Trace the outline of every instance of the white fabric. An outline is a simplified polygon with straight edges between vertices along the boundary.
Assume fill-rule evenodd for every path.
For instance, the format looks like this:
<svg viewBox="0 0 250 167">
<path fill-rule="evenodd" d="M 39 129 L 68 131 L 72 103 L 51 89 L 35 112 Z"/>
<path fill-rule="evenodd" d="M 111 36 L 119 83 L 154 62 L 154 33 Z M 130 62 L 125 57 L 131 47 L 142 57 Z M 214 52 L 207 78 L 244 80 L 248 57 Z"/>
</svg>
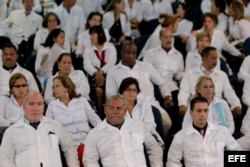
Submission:
<svg viewBox="0 0 250 167">
<path fill-rule="evenodd" d="M 248 77 L 250 73 L 250 56 L 247 56 L 243 61 L 239 70 L 238 74 L 237 74 L 239 79 L 245 81 Z"/>
<path fill-rule="evenodd" d="M 243 5 L 244 7 L 244 16 L 250 17 L 250 3 L 248 2 L 247 6 Z"/>
<path fill-rule="evenodd" d="M 250 133 L 246 133 L 245 135 L 237 140 L 240 145 L 242 149 L 242 150 L 246 151 L 250 151 Z"/>
<path fill-rule="evenodd" d="M 181 80 L 184 72 L 184 63 L 182 54 L 173 47 L 171 49 L 168 53 L 160 46 L 156 47 L 148 50 L 145 56 L 144 57 L 143 61 L 151 64 L 157 71 L 164 80 L 168 86 L 170 91 L 178 90 L 177 81 Z"/>
<path fill-rule="evenodd" d="M 208 124 L 204 138 L 201 135 L 196 129 L 194 129 L 192 125 L 178 132 L 175 136 L 170 147 L 168 154 L 167 167 L 181 167 L 182 165 L 180 161 L 184 159 L 185 166 L 190 167 L 194 166 L 197 167 L 203 167 L 207 166 L 212 167 L 222 167 L 224 163 L 224 150 L 240 150 L 241 148 L 240 146 L 230 133 L 227 128 L 213 124 L 208 122 Z"/>
<path fill-rule="evenodd" d="M 144 153 L 143 144 L 144 143 L 149 156 L 151 166 L 156 167 L 162 167 L 162 157 L 163 153 L 161 148 L 156 142 L 156 141 L 143 125 L 143 122 L 135 122 L 131 120 L 125 119 L 125 121 L 119 131 L 119 129 L 107 123 L 106 118 L 104 121 L 91 131 L 88 135 L 86 140 L 84 153 L 83 160 L 85 167 L 99 167 L 98 159 L 100 159 L 103 166 L 129 167 L 145 167 L 146 165 L 145 157 Z"/>
<path fill-rule="evenodd" d="M 250 109 L 248 106 L 248 110 L 247 110 L 245 115 L 242 121 L 242 125 L 240 131 L 244 134 L 246 134 L 250 133 Z"/>
<path fill-rule="evenodd" d="M 215 87 L 215 96 L 219 98 L 226 98 L 231 107 L 231 109 L 235 108 L 236 106 L 240 106 L 241 108 L 241 104 L 239 99 L 236 95 L 230 84 L 229 80 L 226 74 L 222 71 L 215 68 L 214 68 L 210 76 L 212 79 L 214 83 Z M 198 67 L 192 68 L 192 69 L 186 72 L 185 73 L 181 82 L 180 86 L 180 90 L 178 96 L 179 107 L 181 105 L 189 106 L 188 105 L 188 101 L 189 103 L 190 98 L 194 97 L 195 93 L 195 86 L 199 77 L 205 74 L 202 71 L 200 66 Z"/>
<path fill-rule="evenodd" d="M 48 118 L 42 117 L 40 124 L 36 130 L 27 123 L 22 118 L 15 124 L 9 127 L 6 131 L 1 144 L 0 151 L 0 166 L 30 167 L 41 166 L 40 162 L 45 167 L 62 167 L 61 160 L 58 143 L 60 144 L 65 156 L 68 167 L 69 166 L 79 167 L 79 163 L 77 155 L 77 149 L 69 135 L 62 127 L 59 123 Z"/>
<path fill-rule="evenodd" d="M 14 96 L 13 95 L 9 96 L 6 96 L 4 95 L 0 97 L 0 126 L 8 126 L 11 124 L 9 123 L 14 123 L 18 121 L 24 114 L 23 107 L 18 104 Z"/>
<path fill-rule="evenodd" d="M 125 12 L 129 20 L 132 19 L 136 18 L 140 23 L 142 20 L 142 2 L 140 1 L 134 0 L 133 3 L 133 4 L 131 9 L 128 2 L 128 0 L 123 1 L 125 2 Z"/>
<path fill-rule="evenodd" d="M 57 121 L 60 122 L 65 129 L 71 136 L 74 142 L 77 146 L 81 144 L 82 142 L 84 145 L 86 137 L 88 133 L 91 129 L 89 123 L 94 127 L 98 125 L 101 121 L 97 114 L 95 112 L 91 107 L 87 100 L 85 98 L 81 97 L 79 98 L 73 98 L 69 103 L 67 106 L 62 102 L 58 99 L 49 103 L 48 107 L 46 111 L 46 117 L 48 117 Z"/>
<path fill-rule="evenodd" d="M 179 24 L 177 30 L 173 35 L 176 36 L 181 36 L 183 35 L 188 36 L 191 32 L 193 27 L 193 23 L 190 21 L 186 19 L 183 19 L 179 21 Z"/>
<path fill-rule="evenodd" d="M 27 80 L 28 86 L 28 90 L 31 91 L 39 91 L 37 84 L 32 74 L 27 70 L 23 68 L 17 64 L 17 67 L 11 72 L 10 72 L 6 70 L 2 68 L 4 67 L 0 67 L 0 72 L 1 76 L 0 83 L 0 96 L 6 94 L 8 94 L 9 88 L 9 80 L 12 75 L 16 73 L 20 73 L 24 75 Z"/>
<path fill-rule="evenodd" d="M 87 47 L 91 46 L 92 45 L 90 40 L 89 29 L 86 30 L 79 35 L 78 40 L 78 41 L 75 53 L 76 53 L 77 57 L 79 54 L 83 54 L 84 53 L 84 49 Z M 107 29 L 104 28 L 104 31 L 106 38 L 107 41 L 110 41 L 110 37 L 111 38 Z"/>
<path fill-rule="evenodd" d="M 242 102 L 249 107 L 250 105 L 250 76 L 247 76 L 244 82 L 243 91 L 242 98 Z"/>
<path fill-rule="evenodd" d="M 219 124 L 219 122 L 218 117 L 216 113 L 216 110 L 215 105 L 219 103 L 220 104 L 222 105 L 223 112 L 224 112 L 227 125 L 227 127 L 230 133 L 233 134 L 235 129 L 234 124 L 234 122 L 231 110 L 229 107 L 228 103 L 225 100 L 214 97 L 212 101 L 209 105 L 208 120 L 210 122 L 214 124 L 220 125 Z M 189 125 L 192 125 L 192 118 L 190 114 L 190 105 L 188 109 L 189 110 L 187 110 L 183 119 L 182 126 L 183 129 L 189 127 Z"/>
<path fill-rule="evenodd" d="M 85 16 L 88 17 L 91 12 L 96 11 L 102 14 L 104 13 L 103 8 L 102 10 L 101 0 L 76 0 L 76 4 L 82 8 Z"/>
<path fill-rule="evenodd" d="M 5 1 L 6 0 L 0 0 L 0 21 L 4 20 L 6 18 L 7 14 L 7 5 Z"/>
<path fill-rule="evenodd" d="M 120 14 L 120 18 L 122 33 L 126 36 L 131 36 L 131 29 L 129 20 L 128 20 L 126 15 L 123 13 Z M 115 21 L 114 15 L 113 11 L 110 11 L 106 13 L 103 16 L 103 21 L 102 23 L 103 27 L 109 30 L 110 30 L 110 29 L 113 25 Z"/>
<path fill-rule="evenodd" d="M 211 0 L 202 0 L 201 5 L 201 10 L 203 14 L 209 12 L 211 12 L 211 4 L 212 6 Z"/>
<path fill-rule="evenodd" d="M 84 55 L 84 59 L 83 63 L 84 65 L 84 69 L 89 75 L 93 76 L 96 71 L 101 70 L 106 74 L 109 69 L 115 65 L 117 57 L 117 54 L 116 49 L 112 43 L 106 42 L 105 42 L 103 47 L 100 52 L 98 51 L 100 56 L 102 51 L 105 51 L 105 59 L 104 59 L 106 63 L 102 68 L 101 66 L 101 62 L 97 57 L 94 51 L 94 50 L 99 50 L 94 46 L 92 44 L 92 46 L 85 48 Z"/>
<path fill-rule="evenodd" d="M 224 32 L 224 34 L 227 32 L 228 28 L 228 16 L 223 13 L 221 13 L 217 16 L 218 18 L 218 22 L 215 28 L 223 32 Z"/>
<path fill-rule="evenodd" d="M 17 44 L 11 31 L 7 24 L 2 21 L 0 21 L 0 36 L 8 37 L 15 46 L 17 47 Z"/>
<path fill-rule="evenodd" d="M 23 4 L 23 0 L 10 0 L 9 6 L 8 9 L 8 14 L 9 14 L 13 11 L 20 9 L 23 9 L 24 8 Z M 33 10 L 39 13 L 43 12 L 42 11 L 42 7 L 39 0 L 32 0 L 34 1 L 34 5 Z"/>
<path fill-rule="evenodd" d="M 70 43 L 74 42 L 78 37 L 80 33 L 84 31 L 84 26 L 86 22 L 86 17 L 83 12 L 82 8 L 77 5 L 74 5 L 70 10 L 70 15 L 64 7 L 62 2 L 62 4 L 61 5 L 54 9 L 54 11 L 58 16 L 60 20 L 60 28 L 62 28 L 65 32 L 66 36 L 68 39 Z"/>
<path fill-rule="evenodd" d="M 76 92 L 80 94 L 81 94 L 81 96 L 86 98 L 89 99 L 89 95 L 90 89 L 88 81 L 85 75 L 82 71 L 78 70 L 71 70 L 70 75 L 69 73 L 69 78 L 71 78 L 76 87 Z M 53 76 L 49 77 L 49 79 L 48 79 L 44 95 L 45 100 L 47 104 L 48 104 L 55 99 L 53 95 L 53 87 L 52 89 L 53 83 L 53 78 L 60 74 L 58 73 L 57 73 Z"/>
</svg>

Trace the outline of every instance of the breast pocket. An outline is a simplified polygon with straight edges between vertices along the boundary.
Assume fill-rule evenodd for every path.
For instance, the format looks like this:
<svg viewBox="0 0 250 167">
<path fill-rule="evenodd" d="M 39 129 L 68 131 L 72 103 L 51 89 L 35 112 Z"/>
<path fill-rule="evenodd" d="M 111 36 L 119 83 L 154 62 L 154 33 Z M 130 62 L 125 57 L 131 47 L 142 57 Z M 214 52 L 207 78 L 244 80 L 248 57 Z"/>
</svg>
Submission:
<svg viewBox="0 0 250 167">
<path fill-rule="evenodd" d="M 48 134 L 48 141 L 49 147 L 52 151 L 53 150 L 57 151 L 59 146 L 59 139 L 57 135 L 55 134 Z"/>
</svg>

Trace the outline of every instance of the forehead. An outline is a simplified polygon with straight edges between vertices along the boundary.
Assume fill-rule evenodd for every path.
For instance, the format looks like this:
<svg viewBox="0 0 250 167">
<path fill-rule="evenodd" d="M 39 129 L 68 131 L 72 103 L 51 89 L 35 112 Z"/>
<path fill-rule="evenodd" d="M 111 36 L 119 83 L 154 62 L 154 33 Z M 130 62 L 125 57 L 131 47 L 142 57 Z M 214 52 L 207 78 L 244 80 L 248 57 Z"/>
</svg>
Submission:
<svg viewBox="0 0 250 167">
<path fill-rule="evenodd" d="M 34 102 L 43 102 L 44 101 L 42 95 L 37 93 L 33 94 L 29 94 L 27 98 L 27 103 Z"/>
<path fill-rule="evenodd" d="M 208 57 L 213 57 L 217 56 L 217 51 L 215 50 L 210 50 L 209 53 Z"/>
<path fill-rule="evenodd" d="M 16 53 L 16 50 L 12 47 L 6 47 L 3 49 L 3 53 L 11 52 L 14 53 L 12 52 Z"/>
<path fill-rule="evenodd" d="M 208 108 L 208 104 L 205 102 L 198 102 L 194 104 L 194 109 L 192 110 L 206 109 Z"/>
<path fill-rule="evenodd" d="M 112 98 L 114 99 L 110 99 L 107 104 L 108 105 L 121 106 L 123 105 L 123 103 L 121 99 L 117 98 Z"/>
</svg>

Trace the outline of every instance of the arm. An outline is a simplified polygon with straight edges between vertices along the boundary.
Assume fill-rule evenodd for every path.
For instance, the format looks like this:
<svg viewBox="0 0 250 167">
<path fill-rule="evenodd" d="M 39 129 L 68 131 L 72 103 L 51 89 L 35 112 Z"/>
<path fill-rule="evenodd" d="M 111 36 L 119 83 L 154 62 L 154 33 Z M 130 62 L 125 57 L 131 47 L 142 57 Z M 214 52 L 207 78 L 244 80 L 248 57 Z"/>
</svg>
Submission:
<svg viewBox="0 0 250 167">
<path fill-rule="evenodd" d="M 96 71 L 98 71 L 97 68 L 95 68 L 92 64 L 91 57 L 96 55 L 93 54 L 95 54 L 93 50 L 92 51 L 91 47 L 87 47 L 86 49 L 85 47 L 84 54 L 84 62 L 83 60 L 84 66 L 84 70 L 91 76 L 93 76 Z"/>
<path fill-rule="evenodd" d="M 237 140 L 242 149 L 242 150 L 249 151 L 250 151 L 250 133 L 248 132 L 249 133 L 245 134 L 246 135 L 242 137 Z"/>
<path fill-rule="evenodd" d="M 244 104 L 247 104 L 245 105 L 250 106 L 250 77 L 248 76 L 245 81 L 244 83 L 243 90 L 242 100 Z"/>
<path fill-rule="evenodd" d="M 109 69 L 115 65 L 117 58 L 117 54 L 116 49 L 112 43 L 108 43 L 109 49 L 105 51 L 107 51 L 106 55 L 107 59 L 106 57 L 106 64 L 100 69 L 106 74 Z"/>
<path fill-rule="evenodd" d="M 46 112 L 45 116 L 49 118 L 54 119 L 54 115 L 52 110 L 52 106 L 53 105 L 49 104 L 47 109 Z"/>
<path fill-rule="evenodd" d="M 78 79 L 76 84 L 75 82 L 76 88 L 76 92 L 81 94 L 81 96 L 86 97 L 84 98 L 89 99 L 90 88 L 89 83 L 85 75 L 82 71 L 78 70 L 77 69 L 78 73 Z"/>
<path fill-rule="evenodd" d="M 42 43 L 44 43 L 44 41 L 42 41 L 42 30 L 41 29 L 37 31 L 35 36 L 34 43 L 33 48 L 34 46 L 34 50 L 38 51 L 38 50 L 41 46 Z"/>
<path fill-rule="evenodd" d="M 101 119 L 99 117 L 91 107 L 89 103 L 85 100 L 85 104 L 84 106 L 86 110 L 86 114 L 88 119 L 92 126 L 96 127 L 100 122 L 101 124 Z"/>
<path fill-rule="evenodd" d="M 0 98 L 0 126 L 9 126 L 11 122 L 12 121 L 10 121 L 6 119 L 5 120 L 6 105 L 11 105 L 7 103 L 7 99 L 10 97 L 2 96 Z"/>
<path fill-rule="evenodd" d="M 106 78 L 106 90 L 105 88 L 106 92 L 106 97 L 108 97 L 114 95 L 118 93 L 118 85 L 116 84 L 115 77 L 115 73 L 114 75 L 116 68 L 110 68 L 112 69 L 108 71 Z"/>
<path fill-rule="evenodd" d="M 44 95 L 44 98 L 47 104 L 48 104 L 56 98 L 53 96 L 53 87 L 52 89 L 53 79 L 55 77 L 52 76 L 50 77 L 48 78 L 50 79 L 48 79 Z"/>
<path fill-rule="evenodd" d="M 250 71 L 250 57 L 246 57 L 242 63 L 240 69 L 238 73 L 238 78 L 244 81 L 246 80 L 249 75 Z"/>
<path fill-rule="evenodd" d="M 244 134 L 250 133 L 250 109 L 249 107 L 242 121 L 242 125 L 240 131 Z"/>
</svg>

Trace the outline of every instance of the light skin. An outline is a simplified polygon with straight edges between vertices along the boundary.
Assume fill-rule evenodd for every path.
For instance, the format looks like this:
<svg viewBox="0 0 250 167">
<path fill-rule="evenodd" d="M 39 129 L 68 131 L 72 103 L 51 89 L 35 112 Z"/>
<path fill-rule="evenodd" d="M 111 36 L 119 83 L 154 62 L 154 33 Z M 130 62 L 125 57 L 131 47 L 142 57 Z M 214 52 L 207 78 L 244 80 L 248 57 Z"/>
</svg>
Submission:
<svg viewBox="0 0 250 167">
<path fill-rule="evenodd" d="M 56 17 L 54 15 L 50 15 L 48 18 L 48 21 L 47 26 L 49 31 L 53 30 L 54 29 L 58 26 L 58 23 Z"/>
<path fill-rule="evenodd" d="M 61 100 L 68 97 L 68 89 L 64 87 L 60 80 L 56 79 L 54 79 L 53 82 L 53 93 L 55 97 Z"/>
<path fill-rule="evenodd" d="M 135 105 L 136 100 L 138 92 L 138 91 L 135 84 L 133 84 L 129 85 L 126 89 L 122 94 L 122 95 L 124 98 L 126 102 L 127 109 L 130 115 L 132 115 L 132 111 Z"/>
<path fill-rule="evenodd" d="M 216 6 L 214 1 L 212 0 L 211 3 L 211 12 L 217 15 L 221 14 L 220 13 L 220 9 Z"/>
<path fill-rule="evenodd" d="M 71 73 L 72 64 L 72 60 L 70 56 L 71 55 L 65 55 L 65 57 L 64 55 L 59 63 L 58 61 L 58 67 L 60 70 L 59 72 L 60 74 L 69 75 L 70 71 Z"/>
<path fill-rule="evenodd" d="M 206 98 L 210 104 L 211 100 L 212 101 L 214 94 L 214 87 L 213 83 L 209 80 L 206 79 L 202 81 L 200 87 L 198 88 L 198 92 L 201 96 Z"/>
<path fill-rule="evenodd" d="M 26 12 L 31 12 L 33 8 L 34 4 L 34 0 L 23 0 L 23 5 Z"/>
<path fill-rule="evenodd" d="M 190 110 L 190 112 L 193 122 L 194 125 L 200 128 L 202 128 L 206 125 L 208 116 L 208 103 L 203 102 L 199 102 L 195 104 L 193 110 Z"/>
<path fill-rule="evenodd" d="M 28 86 L 26 80 L 22 79 L 17 79 L 14 84 L 13 88 L 10 90 L 12 91 L 14 96 L 17 100 L 18 102 L 20 101 L 19 107 L 20 106 L 23 104 L 23 99 L 26 94 L 27 94 L 28 90 Z"/>
<path fill-rule="evenodd" d="M 101 25 L 101 17 L 98 15 L 94 15 L 89 21 L 89 23 L 90 27 L 97 26 Z"/>
<path fill-rule="evenodd" d="M 41 118 L 43 114 L 44 110 L 44 101 L 43 97 L 40 92 L 29 92 L 25 98 L 23 107 L 24 111 L 24 116 L 28 121 L 32 122 L 36 122 L 40 121 Z"/>
<path fill-rule="evenodd" d="M 160 39 L 162 47 L 166 49 L 171 49 L 172 45 L 172 40 L 173 36 L 171 31 L 168 29 L 164 29 L 160 31 L 162 32 L 160 38 Z"/>
<path fill-rule="evenodd" d="M 215 27 L 215 23 L 210 17 L 206 17 L 204 20 L 203 24 L 204 28 L 205 31 L 209 32 L 213 31 L 214 27 Z"/>
<path fill-rule="evenodd" d="M 16 64 L 18 57 L 17 53 L 14 48 L 8 47 L 9 48 L 5 47 L 3 50 L 2 59 L 4 67 L 5 65 L 8 68 L 13 68 Z"/>
<path fill-rule="evenodd" d="M 210 42 L 208 37 L 206 36 L 202 38 L 197 41 L 197 48 L 199 53 L 201 53 L 204 48 L 210 45 Z"/>
<path fill-rule="evenodd" d="M 126 107 L 124 103 L 121 99 L 117 98 L 113 99 L 109 100 L 109 101 L 105 106 L 104 111 L 106 115 L 106 118 L 109 123 L 114 126 L 121 125 L 124 121 L 124 117 L 126 113 Z"/>
<path fill-rule="evenodd" d="M 202 63 L 203 67 L 207 70 L 211 70 L 215 68 L 217 64 L 218 59 L 218 55 L 216 50 L 210 50 L 209 53 L 209 55 L 204 57 L 202 57 Z"/>
<path fill-rule="evenodd" d="M 178 5 L 177 11 L 177 15 L 181 18 L 179 19 L 183 19 L 185 15 L 185 11 L 182 6 L 183 5 Z"/>
</svg>

